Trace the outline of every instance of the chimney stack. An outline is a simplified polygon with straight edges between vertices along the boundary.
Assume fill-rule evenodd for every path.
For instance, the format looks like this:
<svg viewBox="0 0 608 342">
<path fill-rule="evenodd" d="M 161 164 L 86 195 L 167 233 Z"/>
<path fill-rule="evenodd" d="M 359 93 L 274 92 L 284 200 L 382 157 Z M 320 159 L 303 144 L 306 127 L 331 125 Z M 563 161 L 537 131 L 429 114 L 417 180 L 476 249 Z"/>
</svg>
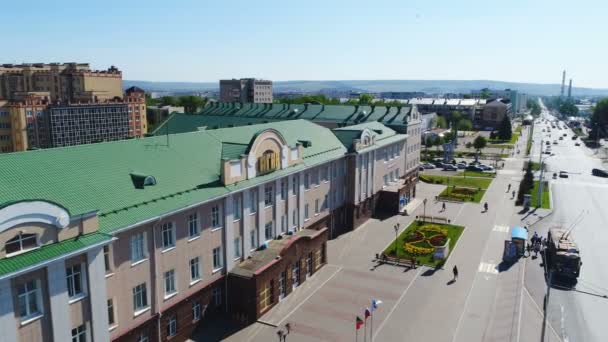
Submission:
<svg viewBox="0 0 608 342">
<path fill-rule="evenodd" d="M 561 87 L 560 97 L 562 97 L 562 99 L 564 95 L 565 85 L 566 72 L 565 70 L 563 71 Z"/>
<path fill-rule="evenodd" d="M 569 94 L 567 95 L 569 100 L 571 98 L 572 84 L 572 79 L 569 79 L 568 93 Z"/>
</svg>

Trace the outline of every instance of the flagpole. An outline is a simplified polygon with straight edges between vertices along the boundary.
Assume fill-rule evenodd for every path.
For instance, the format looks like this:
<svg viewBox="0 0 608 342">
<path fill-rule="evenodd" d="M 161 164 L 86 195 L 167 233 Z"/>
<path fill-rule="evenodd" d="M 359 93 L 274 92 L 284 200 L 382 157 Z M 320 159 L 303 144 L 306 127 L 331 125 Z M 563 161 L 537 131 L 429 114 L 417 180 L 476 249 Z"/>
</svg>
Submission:
<svg viewBox="0 0 608 342">
<path fill-rule="evenodd" d="M 371 315 L 371 319 L 370 334 L 370 342 L 373 342 L 373 312 Z"/>
<path fill-rule="evenodd" d="M 358 342 L 358 328 L 356 328 L 355 342 Z"/>
<path fill-rule="evenodd" d="M 366 342 L 367 332 L 367 323 L 366 325 L 367 318 L 365 318 L 364 327 L 364 342 Z"/>
</svg>

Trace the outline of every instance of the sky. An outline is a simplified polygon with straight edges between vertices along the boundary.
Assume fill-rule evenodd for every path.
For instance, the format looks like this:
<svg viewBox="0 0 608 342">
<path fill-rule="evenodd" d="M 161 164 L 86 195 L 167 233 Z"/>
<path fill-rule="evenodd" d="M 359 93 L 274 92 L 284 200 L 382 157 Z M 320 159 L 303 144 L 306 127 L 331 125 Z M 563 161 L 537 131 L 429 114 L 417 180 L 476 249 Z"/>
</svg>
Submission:
<svg viewBox="0 0 608 342">
<path fill-rule="evenodd" d="M 129 80 L 215 82 L 223 78 L 257 77 L 275 80 L 332 80 L 413 79 L 494 80 L 518 82 L 561 83 L 561 71 L 566 69 L 576 87 L 608 88 L 608 21 L 605 15 L 608 5 L 607 0 L 489 0 L 375 0 L 371 1 L 313 0 L 302 1 L 274 0 L 240 1 L 179 0 L 115 1 L 29 0 L 3 2 L 0 22 L 3 44 L 0 63 L 45 62 L 87 62 L 97 69 L 105 69 L 113 64 L 123 71 L 123 78 Z"/>
</svg>

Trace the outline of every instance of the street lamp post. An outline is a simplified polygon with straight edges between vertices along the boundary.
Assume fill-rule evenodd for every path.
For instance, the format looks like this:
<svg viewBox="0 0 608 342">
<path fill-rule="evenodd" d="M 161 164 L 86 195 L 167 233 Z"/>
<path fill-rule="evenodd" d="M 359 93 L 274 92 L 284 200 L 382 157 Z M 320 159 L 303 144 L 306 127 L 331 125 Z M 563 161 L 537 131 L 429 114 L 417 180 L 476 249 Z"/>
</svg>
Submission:
<svg viewBox="0 0 608 342">
<path fill-rule="evenodd" d="M 397 259 L 397 264 L 399 264 L 399 260 L 398 247 L 398 233 L 400 224 L 398 223 L 394 225 L 395 237 L 395 255 Z"/>
<path fill-rule="evenodd" d="M 423 201 L 423 222 L 425 222 L 426 216 L 426 208 L 427 200 L 426 197 Z"/>
</svg>

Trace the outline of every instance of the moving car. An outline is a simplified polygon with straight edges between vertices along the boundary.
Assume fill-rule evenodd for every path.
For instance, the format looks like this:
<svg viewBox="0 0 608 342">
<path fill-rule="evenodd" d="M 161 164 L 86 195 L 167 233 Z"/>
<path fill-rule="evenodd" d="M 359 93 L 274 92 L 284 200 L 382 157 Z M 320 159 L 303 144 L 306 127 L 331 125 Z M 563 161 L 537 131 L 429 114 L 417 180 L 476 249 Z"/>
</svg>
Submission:
<svg viewBox="0 0 608 342">
<path fill-rule="evenodd" d="M 567 172 L 565 171 L 560 171 L 559 173 L 559 177 L 562 178 L 567 178 L 569 177 Z"/>
<path fill-rule="evenodd" d="M 575 146 L 580 146 L 580 142 L 579 144 L 578 140 L 575 144 Z"/>
<path fill-rule="evenodd" d="M 457 171 L 458 169 L 455 165 L 449 164 L 444 164 L 443 169 L 445 171 Z"/>
<path fill-rule="evenodd" d="M 563 140 L 563 136 L 561 136 L 560 135 L 559 140 Z"/>
<path fill-rule="evenodd" d="M 550 141 L 546 141 L 546 145 L 550 145 L 552 143 Z"/>
<path fill-rule="evenodd" d="M 421 165 L 424 169 L 433 169 L 436 167 L 433 164 L 429 163 L 425 163 Z"/>
<path fill-rule="evenodd" d="M 467 165 L 465 162 L 461 162 L 459 163 L 455 166 L 459 169 L 466 169 Z"/>
<path fill-rule="evenodd" d="M 592 175 L 595 176 L 599 177 L 608 178 L 608 171 L 600 169 L 595 168 L 593 169 L 592 170 Z"/>
<path fill-rule="evenodd" d="M 469 171 L 480 171 L 480 172 L 484 171 L 484 169 L 476 165 L 470 165 L 466 167 L 466 170 Z"/>
<path fill-rule="evenodd" d="M 558 144 L 557 140 L 554 140 L 553 143 L 555 145 L 557 145 Z"/>
</svg>

